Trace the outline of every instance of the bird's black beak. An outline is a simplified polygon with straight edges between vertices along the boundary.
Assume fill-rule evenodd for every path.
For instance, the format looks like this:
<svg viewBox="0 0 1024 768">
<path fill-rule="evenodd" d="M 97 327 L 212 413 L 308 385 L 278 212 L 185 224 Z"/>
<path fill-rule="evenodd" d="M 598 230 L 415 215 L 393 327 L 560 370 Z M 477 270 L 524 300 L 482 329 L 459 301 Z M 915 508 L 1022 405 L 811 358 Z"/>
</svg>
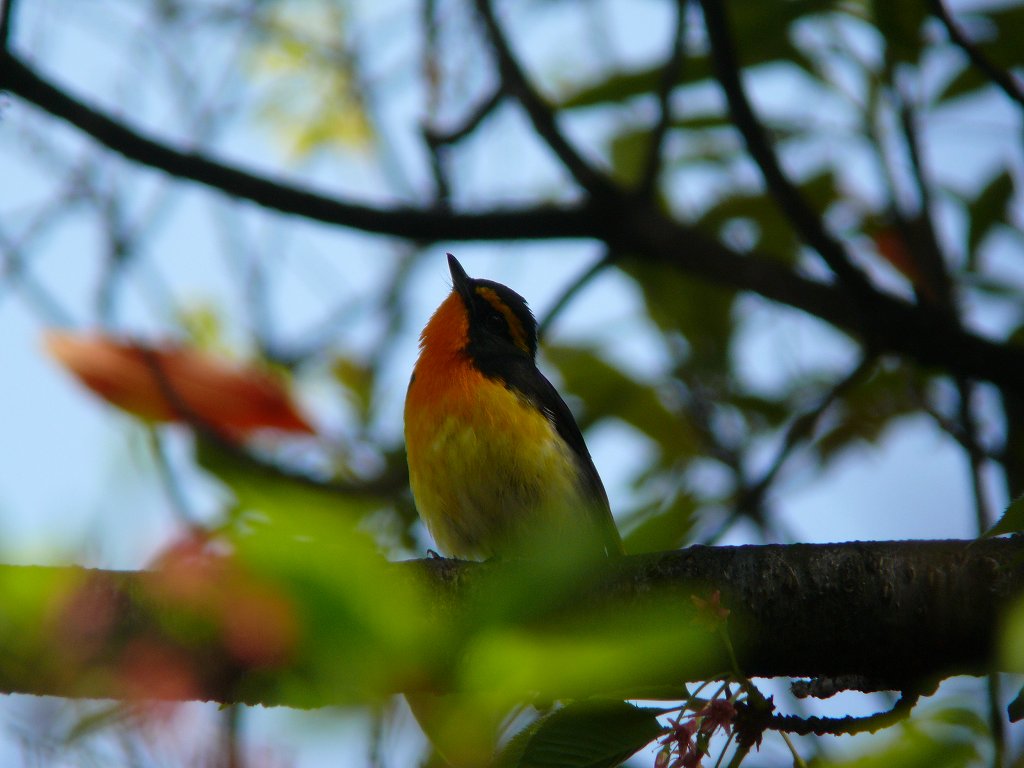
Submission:
<svg viewBox="0 0 1024 768">
<path fill-rule="evenodd" d="M 448 263 L 453 282 L 453 287 L 455 291 L 459 293 L 468 306 L 471 306 L 472 292 L 472 278 L 469 277 L 461 265 L 451 253 L 447 253 Z"/>
</svg>

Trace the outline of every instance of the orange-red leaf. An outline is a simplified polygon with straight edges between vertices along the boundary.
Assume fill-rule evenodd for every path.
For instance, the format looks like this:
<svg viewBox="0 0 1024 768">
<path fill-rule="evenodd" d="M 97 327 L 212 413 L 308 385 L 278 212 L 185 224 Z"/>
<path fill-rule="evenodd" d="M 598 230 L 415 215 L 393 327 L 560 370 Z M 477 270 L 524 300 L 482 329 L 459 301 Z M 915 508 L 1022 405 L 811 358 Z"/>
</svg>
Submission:
<svg viewBox="0 0 1024 768">
<path fill-rule="evenodd" d="M 155 345 L 118 341 L 103 335 L 50 331 L 44 340 L 48 352 L 92 391 L 118 407 L 146 420 L 192 422 L 234 438 L 244 438 L 259 430 L 266 429 L 311 434 L 315 431 L 298 410 L 281 383 L 265 371 L 228 362 L 186 346 L 169 343 Z"/>
</svg>

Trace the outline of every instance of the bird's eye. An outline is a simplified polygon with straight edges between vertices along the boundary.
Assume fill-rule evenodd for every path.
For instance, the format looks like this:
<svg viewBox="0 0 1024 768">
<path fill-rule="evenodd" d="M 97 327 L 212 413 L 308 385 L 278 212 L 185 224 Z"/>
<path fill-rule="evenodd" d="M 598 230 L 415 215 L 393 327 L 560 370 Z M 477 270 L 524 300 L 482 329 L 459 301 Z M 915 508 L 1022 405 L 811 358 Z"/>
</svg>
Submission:
<svg viewBox="0 0 1024 768">
<path fill-rule="evenodd" d="M 507 325 L 504 317 L 499 312 L 491 310 L 486 313 L 483 318 L 484 327 L 490 332 L 496 334 L 503 334 L 507 332 Z"/>
</svg>

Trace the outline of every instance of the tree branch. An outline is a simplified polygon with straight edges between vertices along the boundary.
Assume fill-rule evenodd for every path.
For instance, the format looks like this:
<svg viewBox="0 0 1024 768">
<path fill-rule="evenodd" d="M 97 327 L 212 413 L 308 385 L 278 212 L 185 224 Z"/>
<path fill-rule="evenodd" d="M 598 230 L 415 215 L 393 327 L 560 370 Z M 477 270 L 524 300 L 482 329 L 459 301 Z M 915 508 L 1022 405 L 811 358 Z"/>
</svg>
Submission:
<svg viewBox="0 0 1024 768">
<path fill-rule="evenodd" d="M 439 558 L 386 565 L 389 578 L 402 578 L 426 588 L 415 617 L 455 634 L 459 641 L 449 647 L 414 645 L 420 658 L 392 656 L 410 626 L 389 611 L 406 609 L 393 589 L 374 590 L 372 610 L 395 617 L 374 629 L 396 635 L 360 639 L 364 624 L 351 614 L 353 601 L 338 589 L 314 595 L 316 609 L 297 630 L 303 642 L 284 655 L 267 640 L 281 634 L 283 607 L 266 585 L 258 589 L 206 564 L 190 562 L 172 579 L 163 571 L 120 572 L 67 568 L 1 566 L 0 691 L 75 697 L 156 698 L 314 707 L 351 700 L 361 693 L 331 684 L 299 686 L 296 679 L 316 680 L 321 673 L 308 650 L 327 641 L 334 650 L 318 663 L 331 665 L 327 680 L 365 679 L 367 667 L 402 671 L 375 681 L 386 690 L 448 690 L 457 682 L 475 631 L 492 640 L 496 629 L 493 597 L 508 588 L 510 576 L 530 573 L 523 563 L 469 563 Z M 696 653 L 673 633 L 680 628 L 714 637 L 690 622 L 693 595 L 707 589 L 721 590 L 742 672 L 749 676 L 869 678 L 898 691 L 918 690 L 954 674 L 981 674 L 994 668 L 1002 614 L 1024 594 L 1024 537 L 980 541 L 913 541 L 781 546 L 703 547 L 623 558 L 609 563 L 568 601 L 570 611 L 629 612 L 641 605 L 656 605 L 660 646 L 674 655 L 663 679 L 636 681 L 667 686 L 719 675 L 725 651 Z M 127 656 L 138 657 L 140 647 L 163 649 L 141 657 L 171 658 L 188 685 L 139 689 L 139 680 L 125 676 Z M 520 638 L 565 627 L 566 605 L 550 604 L 533 589 L 526 614 L 501 625 Z M 232 609 L 223 635 L 196 621 L 196 611 L 223 604 Z M 543 691 L 555 697 L 586 693 L 579 689 Z M 239 605 L 247 607 L 240 624 L 234 611 Z M 316 617 L 325 615 L 349 618 L 328 622 Z M 626 651 L 642 655 L 645 649 L 630 645 Z"/>
<path fill-rule="evenodd" d="M 521 104 L 537 133 L 548 145 L 579 185 L 594 197 L 616 197 L 617 193 L 611 181 L 591 166 L 568 141 L 558 128 L 554 112 L 534 88 L 520 66 L 496 19 L 490 0 L 476 0 L 476 8 L 482 19 L 497 59 L 502 79 L 508 89 Z"/>
<path fill-rule="evenodd" d="M 531 209 L 456 214 L 442 210 L 373 207 L 345 202 L 298 187 L 276 182 L 215 161 L 198 154 L 180 151 L 154 140 L 68 95 L 44 79 L 12 53 L 0 51 L 0 87 L 71 123 L 109 148 L 130 159 L 180 178 L 192 180 L 272 209 L 320 221 L 351 227 L 364 231 L 424 241 L 451 240 L 508 240 L 586 236 L 590 227 L 590 216 L 580 207 L 539 206 Z"/>
<path fill-rule="evenodd" d="M 723 4 L 717 0 L 700 0 L 711 45 L 711 54 L 716 76 L 726 96 L 734 124 L 743 136 L 749 152 L 759 167 L 772 196 L 803 240 L 816 250 L 840 280 L 858 296 L 869 297 L 874 293 L 865 276 L 853 265 L 845 248 L 827 231 L 821 218 L 804 199 L 800 191 L 783 172 L 764 129 L 754 113 L 745 92 Z"/>
<path fill-rule="evenodd" d="M 680 81 L 685 59 L 686 11 L 689 0 L 675 0 L 676 21 L 670 45 L 670 51 L 661 73 L 657 94 L 659 111 L 657 121 L 651 134 L 648 152 L 637 189 L 640 196 L 650 196 L 654 191 L 659 177 L 663 145 L 672 121 L 671 96 L 675 85 Z"/>
<path fill-rule="evenodd" d="M 969 40 L 957 24 L 942 0 L 931 0 L 932 11 L 939 18 L 946 30 L 952 42 L 963 50 L 973 65 L 997 85 L 1013 101 L 1024 109 L 1024 90 L 1009 72 L 1002 69 L 993 63 L 976 44 Z"/>
<path fill-rule="evenodd" d="M 439 147 L 457 144 L 473 133 L 500 105 L 507 95 L 501 88 L 496 88 L 489 96 L 481 100 L 462 121 L 460 124 L 448 130 L 443 131 L 432 125 L 427 127 L 424 132 L 425 138 L 429 145 Z"/>
<path fill-rule="evenodd" d="M 1024 350 L 963 331 L 939 313 L 872 290 L 867 302 L 838 288 L 802 276 L 764 254 L 739 255 L 697 229 L 677 223 L 650 206 L 621 196 L 597 197 L 575 207 L 538 206 L 533 208 L 472 214 L 408 208 L 378 208 L 349 203 L 257 176 L 195 154 L 182 152 L 147 137 L 62 92 L 9 53 L 0 51 L 0 86 L 68 122 L 125 157 L 183 179 L 192 180 L 279 211 L 375 233 L 416 240 L 498 240 L 592 238 L 605 242 L 613 252 L 634 252 L 650 260 L 733 289 L 751 291 L 765 298 L 803 310 L 864 341 L 871 351 L 898 353 L 918 362 L 1019 390 L 1024 389 Z"/>
</svg>

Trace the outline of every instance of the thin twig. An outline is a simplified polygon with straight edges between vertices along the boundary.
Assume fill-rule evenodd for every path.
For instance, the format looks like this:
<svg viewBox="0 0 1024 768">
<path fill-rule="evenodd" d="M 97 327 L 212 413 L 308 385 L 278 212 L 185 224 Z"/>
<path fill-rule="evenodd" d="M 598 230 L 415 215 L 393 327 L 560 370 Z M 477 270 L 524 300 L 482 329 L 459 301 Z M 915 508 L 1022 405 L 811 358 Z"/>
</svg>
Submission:
<svg viewBox="0 0 1024 768">
<path fill-rule="evenodd" d="M 661 162 L 662 148 L 672 120 L 671 94 L 680 79 L 684 63 L 687 0 L 676 0 L 676 22 L 668 58 L 662 70 L 658 93 L 658 120 L 650 136 L 648 152 L 637 190 L 639 195 L 646 197 L 651 195 L 657 183 Z"/>
<path fill-rule="evenodd" d="M 424 118 L 422 131 L 429 155 L 432 175 L 434 179 L 436 204 L 441 208 L 448 209 L 450 204 L 451 188 L 441 145 L 431 141 L 431 124 L 434 118 L 441 110 L 441 70 L 438 40 L 437 5 L 436 0 L 426 0 L 422 5 L 421 21 L 424 31 L 424 38 L 421 59 L 421 77 L 425 85 L 426 93 L 426 114 Z"/>
<path fill-rule="evenodd" d="M 797 735 L 836 735 L 873 732 L 892 725 L 908 716 L 920 697 L 918 692 L 904 692 L 891 709 L 866 716 L 848 716 L 839 718 L 814 716 L 804 717 L 789 715 L 773 715 L 768 718 L 767 727 L 773 730 L 782 731 Z"/>
<path fill-rule="evenodd" d="M 986 458 L 980 444 L 979 429 L 972 404 L 975 388 L 972 381 L 958 377 L 957 386 L 960 402 L 958 419 L 961 432 L 965 443 L 964 448 L 968 458 L 972 490 L 974 500 L 976 529 L 979 536 L 989 529 L 994 521 L 991 511 L 991 505 L 984 486 L 983 465 Z"/>
<path fill-rule="evenodd" d="M 226 708 L 223 714 L 222 728 L 223 740 L 223 759 L 222 764 L 226 768 L 244 768 L 245 762 L 243 755 L 241 733 L 242 719 L 246 710 L 241 706 L 235 704 Z"/>
<path fill-rule="evenodd" d="M 130 159 L 163 171 L 177 178 L 195 181 L 275 210 L 365 231 L 430 242 L 449 239 L 490 241 L 593 236 L 593 214 L 584 206 L 564 206 L 542 205 L 526 209 L 489 211 L 480 213 L 458 213 L 407 207 L 377 207 L 339 200 L 301 187 L 280 183 L 213 160 L 200 154 L 181 151 L 147 136 L 72 97 L 43 78 L 12 53 L 0 51 L 0 87 L 71 123 L 106 146 Z"/>
<path fill-rule="evenodd" d="M 952 42 L 963 50 L 973 65 L 989 78 L 993 82 L 1013 101 L 1024 109 L 1024 89 L 1009 72 L 1004 70 L 991 61 L 977 45 L 967 38 L 964 32 L 956 23 L 943 0 L 931 0 L 932 11 L 937 16 L 944 26 Z"/>
<path fill-rule="evenodd" d="M 800 191 L 783 172 L 763 126 L 754 114 L 741 80 L 739 65 L 725 13 L 725 4 L 717 0 L 701 0 L 708 35 L 711 45 L 711 56 L 716 76 L 727 98 L 733 122 L 744 138 L 748 151 L 759 167 L 772 196 L 801 237 L 817 251 L 840 280 L 859 297 L 871 297 L 875 292 L 865 276 L 852 262 L 844 246 L 827 231 L 822 219 L 807 202 Z"/>
<path fill-rule="evenodd" d="M 447 131 L 440 131 L 432 127 L 425 128 L 425 136 L 428 143 L 438 146 L 447 146 L 456 144 L 472 134 L 489 115 L 500 105 L 507 95 L 501 87 L 495 89 L 489 96 L 481 101 L 463 120 L 458 126 Z"/>
<path fill-rule="evenodd" d="M 166 442 L 156 426 L 149 425 L 147 429 L 148 440 L 158 474 L 171 505 L 172 510 L 177 518 L 187 527 L 191 529 L 196 527 L 182 484 L 177 477 L 171 464 Z"/>
<path fill-rule="evenodd" d="M 1024 385 L 1024 352 L 952 326 L 936 312 L 875 291 L 867 302 L 835 287 L 816 281 L 759 254 L 739 255 L 693 227 L 682 225 L 655 210 L 616 210 L 616 219 L 609 219 L 609 200 L 592 199 L 568 206 L 539 205 L 527 208 L 470 213 L 406 207 L 376 207 L 344 201 L 254 175 L 197 154 L 182 152 L 132 130 L 123 123 L 78 101 L 42 78 L 12 53 L 0 51 L 0 87 L 72 124 L 106 146 L 132 160 L 167 173 L 176 179 L 191 180 L 278 211 L 414 241 L 591 238 L 631 249 L 653 263 L 664 263 L 686 274 L 738 290 L 751 291 L 769 299 L 801 309 L 869 342 L 881 352 L 896 352 L 925 365 L 938 365 L 973 378 L 1019 389 Z M 620 195 L 610 202 L 624 202 Z"/>
<path fill-rule="evenodd" d="M 932 200 L 931 185 L 924 163 L 914 111 L 909 98 L 903 93 L 897 90 L 899 118 L 920 203 L 920 209 L 916 218 L 917 227 L 911 228 L 910 222 L 902 221 L 900 226 L 905 243 L 923 274 L 928 285 L 922 287 L 939 308 L 949 313 L 952 320 L 959 323 L 952 283 L 933 220 L 931 206 Z"/>
<path fill-rule="evenodd" d="M 815 406 L 797 416 L 790 424 L 786 432 L 783 443 L 770 466 L 758 480 L 745 489 L 737 505 L 737 511 L 755 509 L 763 503 L 763 498 L 785 464 L 801 441 L 811 435 L 825 414 L 835 402 L 844 396 L 872 370 L 876 359 L 875 355 L 865 354 L 848 374 L 836 382 Z"/>
<path fill-rule="evenodd" d="M 551 325 L 558 315 L 583 288 L 612 262 L 612 254 L 607 251 L 600 258 L 572 282 L 562 293 L 547 312 L 538 325 L 538 338 L 543 339 Z"/>
<path fill-rule="evenodd" d="M 476 8 L 482 19 L 497 60 L 502 79 L 506 88 L 518 101 L 525 111 L 538 135 L 542 138 L 581 187 L 595 197 L 606 198 L 615 195 L 616 191 L 608 177 L 593 168 L 568 141 L 557 126 L 555 113 L 532 85 L 523 71 L 496 19 L 490 0 L 476 0 Z"/>
<path fill-rule="evenodd" d="M 989 529 L 993 522 L 991 506 L 984 483 L 983 473 L 985 460 L 980 445 L 979 428 L 973 406 L 973 398 L 976 386 L 969 380 L 959 376 L 957 383 L 960 405 L 958 417 L 959 425 L 966 441 L 965 450 L 968 460 L 971 488 L 974 505 L 976 529 L 979 536 Z M 1001 768 L 1005 751 L 1003 713 L 1000 703 L 1000 688 L 998 674 L 992 673 L 987 676 L 986 687 L 989 721 L 993 745 L 992 768 Z"/>
</svg>

